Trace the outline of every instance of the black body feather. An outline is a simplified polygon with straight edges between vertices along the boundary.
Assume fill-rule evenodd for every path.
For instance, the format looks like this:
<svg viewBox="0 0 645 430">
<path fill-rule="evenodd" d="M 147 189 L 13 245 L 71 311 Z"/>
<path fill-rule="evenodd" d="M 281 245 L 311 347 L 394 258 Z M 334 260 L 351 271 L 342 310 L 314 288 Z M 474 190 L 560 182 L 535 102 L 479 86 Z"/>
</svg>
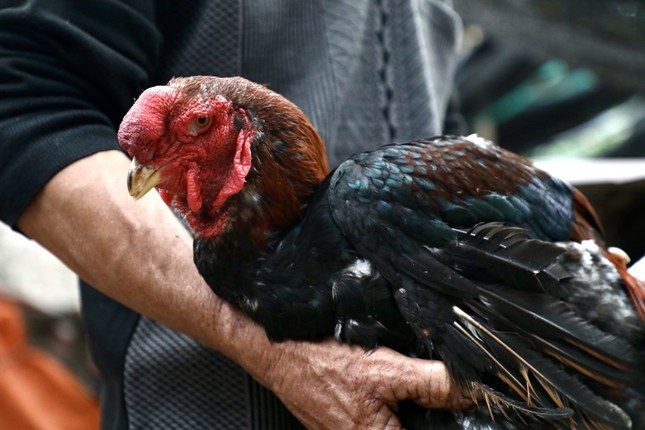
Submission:
<svg viewBox="0 0 645 430">
<path fill-rule="evenodd" d="M 532 426 L 619 428 L 631 428 L 631 419 L 618 405 L 627 385 L 640 383 L 642 325 L 633 323 L 628 337 L 611 327 L 634 317 L 609 309 L 601 321 L 584 308 L 576 305 L 574 297 L 598 280 L 585 277 L 578 249 L 558 243 L 569 239 L 573 213 L 570 187 L 497 147 L 452 137 L 387 147 L 349 159 L 326 179 L 312 198 L 303 219 L 289 230 L 269 239 L 267 247 L 260 250 L 240 229 L 229 231 L 216 238 L 195 240 L 195 258 L 198 268 L 215 292 L 238 306 L 265 327 L 269 337 L 277 341 L 289 338 L 316 340 L 328 336 L 369 349 L 383 344 L 409 355 L 444 360 L 455 380 L 471 393 L 479 407 L 465 412 L 422 411 L 407 404 L 400 411 L 410 428 L 510 428 Z M 625 294 L 618 278 L 609 288 L 622 304 Z"/>
</svg>

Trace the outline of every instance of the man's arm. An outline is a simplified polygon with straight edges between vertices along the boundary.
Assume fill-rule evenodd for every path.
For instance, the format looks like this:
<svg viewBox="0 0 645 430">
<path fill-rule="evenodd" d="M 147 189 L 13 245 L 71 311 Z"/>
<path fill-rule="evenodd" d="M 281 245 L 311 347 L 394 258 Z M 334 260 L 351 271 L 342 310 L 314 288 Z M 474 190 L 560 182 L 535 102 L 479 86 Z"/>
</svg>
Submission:
<svg viewBox="0 0 645 430">
<path fill-rule="evenodd" d="M 105 151 L 82 159 L 68 166 L 51 179 L 18 220 L 18 228 L 50 250 L 85 280 L 106 294 L 146 316 L 187 334 L 231 358 L 278 395 L 293 413 L 309 428 L 339 428 L 357 424 L 379 428 L 396 427 L 398 423 L 393 411 L 398 400 L 411 398 L 428 407 L 457 407 L 467 405 L 448 378 L 445 367 L 439 362 L 410 359 L 383 347 L 370 354 L 332 341 L 317 343 L 296 342 L 270 343 L 261 328 L 235 309 L 215 296 L 199 275 L 192 261 L 192 239 L 186 230 L 155 193 L 135 203 L 127 193 L 125 180 L 130 161 L 119 151 Z"/>
</svg>

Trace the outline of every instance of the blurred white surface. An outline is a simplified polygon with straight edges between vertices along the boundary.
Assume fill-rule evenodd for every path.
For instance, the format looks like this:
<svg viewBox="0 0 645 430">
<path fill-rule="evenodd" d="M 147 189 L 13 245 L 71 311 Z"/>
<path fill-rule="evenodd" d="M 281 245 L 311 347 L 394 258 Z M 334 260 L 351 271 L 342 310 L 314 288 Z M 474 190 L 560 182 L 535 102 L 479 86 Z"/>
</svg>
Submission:
<svg viewBox="0 0 645 430">
<path fill-rule="evenodd" d="M 629 271 L 630 274 L 635 277 L 641 280 L 645 280 L 645 256 L 630 266 Z"/>
<path fill-rule="evenodd" d="M 567 181 L 575 185 L 585 185 L 605 183 L 610 184 L 618 184 L 645 179 L 645 159 L 639 158 L 613 159 L 572 159 L 565 158 L 561 159 L 537 159 L 533 160 L 535 165 L 551 174 Z"/>
<path fill-rule="evenodd" d="M 0 223 L 0 294 L 11 299 L 28 304 L 48 314 L 57 314 L 79 311 L 79 295 L 78 280 L 75 274 L 50 253 L 35 242 L 15 232 L 5 224 Z"/>
</svg>

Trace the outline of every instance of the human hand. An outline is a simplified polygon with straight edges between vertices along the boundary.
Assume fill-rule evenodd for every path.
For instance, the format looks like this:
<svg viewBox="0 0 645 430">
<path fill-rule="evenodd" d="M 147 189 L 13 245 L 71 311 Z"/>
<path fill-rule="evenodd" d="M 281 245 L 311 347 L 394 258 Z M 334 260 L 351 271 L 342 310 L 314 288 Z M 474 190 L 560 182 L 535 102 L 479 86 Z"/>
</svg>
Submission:
<svg viewBox="0 0 645 430">
<path fill-rule="evenodd" d="M 471 401 L 464 398 L 459 389 L 451 380 L 443 362 L 408 358 L 388 348 L 382 347 L 370 352 L 331 341 L 316 343 L 290 341 L 274 344 L 266 356 L 268 363 L 265 373 L 255 377 L 274 391 L 292 413 L 309 429 L 337 429 L 350 428 L 395 429 L 402 427 L 397 415 L 397 403 L 408 398 L 428 408 L 462 409 L 471 405 Z"/>
</svg>

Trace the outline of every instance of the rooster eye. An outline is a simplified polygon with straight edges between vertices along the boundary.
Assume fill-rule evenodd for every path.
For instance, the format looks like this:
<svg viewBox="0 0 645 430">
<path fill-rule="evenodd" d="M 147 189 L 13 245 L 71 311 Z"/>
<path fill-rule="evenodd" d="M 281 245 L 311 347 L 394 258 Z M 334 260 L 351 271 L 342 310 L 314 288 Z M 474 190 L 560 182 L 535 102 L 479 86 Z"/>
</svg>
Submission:
<svg viewBox="0 0 645 430">
<path fill-rule="evenodd" d="M 205 131 L 210 125 L 212 121 L 212 117 L 203 116 L 197 118 L 190 124 L 189 129 L 190 134 L 197 135 Z"/>
</svg>

